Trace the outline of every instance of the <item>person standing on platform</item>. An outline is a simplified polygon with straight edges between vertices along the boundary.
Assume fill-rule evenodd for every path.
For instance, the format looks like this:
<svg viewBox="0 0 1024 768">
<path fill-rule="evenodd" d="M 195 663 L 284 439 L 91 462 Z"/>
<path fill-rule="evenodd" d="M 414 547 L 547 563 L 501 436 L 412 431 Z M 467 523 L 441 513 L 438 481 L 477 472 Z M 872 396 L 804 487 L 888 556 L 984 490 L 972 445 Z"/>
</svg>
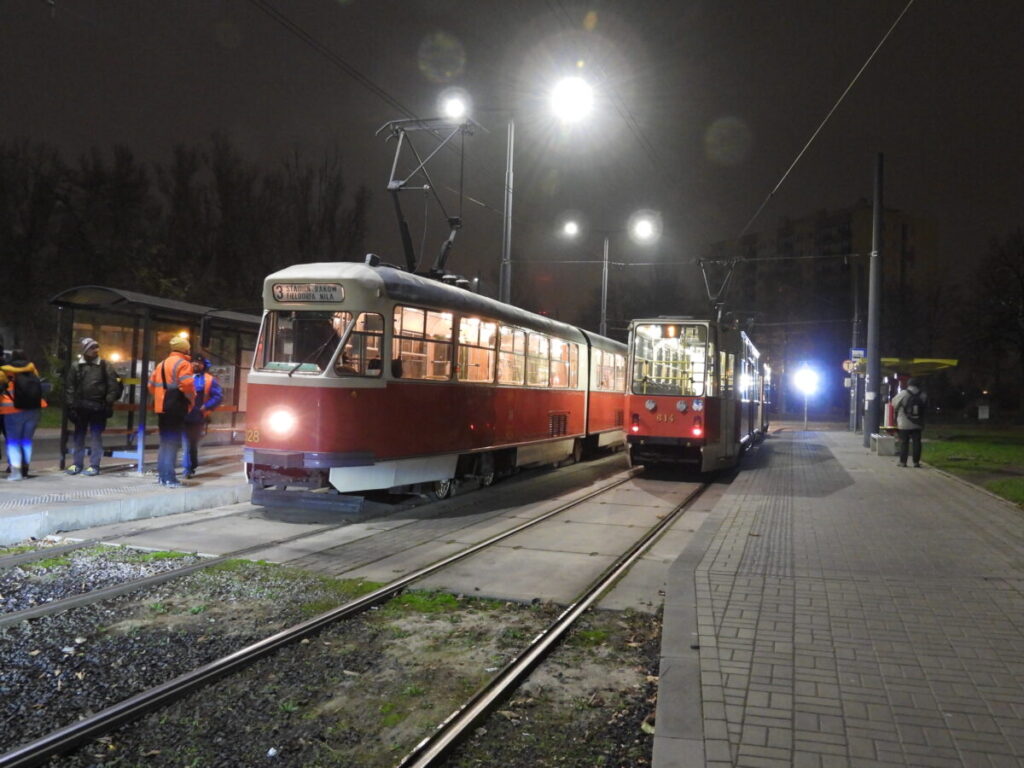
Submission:
<svg viewBox="0 0 1024 768">
<path fill-rule="evenodd" d="M 75 475 L 95 476 L 99 474 L 103 450 L 102 436 L 108 420 L 113 415 L 113 405 L 120 397 L 123 391 L 123 384 L 116 371 L 110 363 L 100 357 L 100 344 L 94 339 L 88 337 L 81 339 L 81 354 L 69 373 L 66 391 L 66 400 L 68 407 L 68 417 L 74 426 L 72 442 L 72 465 L 65 470 L 66 474 Z M 84 468 L 87 434 L 88 438 L 89 468 Z"/>
<path fill-rule="evenodd" d="M 914 467 L 920 467 L 922 448 L 921 438 L 925 420 L 925 413 L 927 405 L 927 395 L 922 391 L 919 379 L 911 377 L 907 383 L 907 387 L 899 392 L 891 402 L 896 416 L 899 439 L 899 467 L 906 467 L 909 453 L 912 457 Z"/>
<path fill-rule="evenodd" d="M 17 349 L 12 352 L 11 363 L 0 367 L 8 382 L 0 396 L 0 411 L 3 415 L 8 455 L 11 466 L 9 481 L 20 481 L 29 477 L 29 465 L 32 455 L 34 433 L 40 421 L 42 409 L 47 405 L 43 397 L 43 383 L 34 364 L 28 360 L 23 350 Z"/>
<path fill-rule="evenodd" d="M 205 432 L 211 413 L 221 404 L 223 397 L 222 389 L 218 381 L 209 371 L 211 363 L 207 358 L 199 357 L 192 362 L 192 368 L 194 375 L 195 397 L 192 407 L 186 416 L 184 429 L 185 447 L 183 458 L 184 478 L 190 478 L 194 476 L 199 465 L 198 458 L 198 444 Z"/>
<path fill-rule="evenodd" d="M 192 371 L 189 340 L 180 336 L 174 336 L 170 342 L 171 354 L 157 365 L 149 379 L 148 386 L 158 418 L 159 437 L 158 468 L 158 482 L 165 487 L 178 488 L 183 485 L 177 480 L 175 470 L 178 452 L 181 447 L 186 417 L 195 398 L 195 384 Z"/>
</svg>

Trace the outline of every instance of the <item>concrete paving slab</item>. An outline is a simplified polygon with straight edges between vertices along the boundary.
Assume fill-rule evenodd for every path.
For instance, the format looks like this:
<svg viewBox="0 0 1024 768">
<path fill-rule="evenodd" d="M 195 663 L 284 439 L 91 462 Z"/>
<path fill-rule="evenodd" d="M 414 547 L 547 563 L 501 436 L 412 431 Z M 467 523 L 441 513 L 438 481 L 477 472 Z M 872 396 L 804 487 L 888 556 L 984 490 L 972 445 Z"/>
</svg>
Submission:
<svg viewBox="0 0 1024 768">
<path fill-rule="evenodd" d="M 167 549 L 217 556 L 267 542 L 279 540 L 302 534 L 325 529 L 324 525 L 276 522 L 250 516 L 241 523 L 236 517 L 216 517 L 189 525 L 147 534 L 143 533 L 132 536 L 130 540 L 133 546 Z"/>
<path fill-rule="evenodd" d="M 335 561 L 330 572 L 344 578 L 360 579 L 385 583 L 414 570 L 424 567 L 466 549 L 462 544 L 431 541 L 395 555 L 384 556 L 372 562 L 353 566 L 341 559 Z M 422 580 L 415 586 L 419 588 L 427 588 Z"/>
<path fill-rule="evenodd" d="M 609 554 L 618 554 L 643 535 L 646 529 L 643 525 L 631 526 L 569 522 L 563 522 L 558 518 L 540 524 L 535 527 L 519 533 L 502 543 L 502 546 L 523 550 L 556 551 L 588 555 L 592 553 Z"/>
<path fill-rule="evenodd" d="M 425 588 L 443 589 L 469 595 L 521 602 L 537 600 L 568 604 L 605 568 L 614 560 L 614 556 L 597 554 L 592 555 L 561 551 L 544 551 L 497 546 L 479 553 L 449 567 L 444 573 L 424 579 L 418 586 Z M 510 573 L 516 573 L 515 580 L 508 578 Z"/>
</svg>

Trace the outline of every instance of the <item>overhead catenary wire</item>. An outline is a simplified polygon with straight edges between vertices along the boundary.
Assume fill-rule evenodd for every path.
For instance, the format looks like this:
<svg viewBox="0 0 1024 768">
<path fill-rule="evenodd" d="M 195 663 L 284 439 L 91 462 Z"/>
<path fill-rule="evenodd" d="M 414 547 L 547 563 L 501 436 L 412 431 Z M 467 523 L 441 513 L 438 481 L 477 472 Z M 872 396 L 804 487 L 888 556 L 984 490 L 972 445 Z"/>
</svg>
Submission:
<svg viewBox="0 0 1024 768">
<path fill-rule="evenodd" d="M 846 88 L 818 126 L 782 176 L 737 236 L 737 240 L 744 236 L 785 181 L 789 175 L 817 137 L 879 51 L 891 35 L 897 26 L 913 4 L 915 0 L 908 0 L 906 5 L 860 68 Z"/>
</svg>

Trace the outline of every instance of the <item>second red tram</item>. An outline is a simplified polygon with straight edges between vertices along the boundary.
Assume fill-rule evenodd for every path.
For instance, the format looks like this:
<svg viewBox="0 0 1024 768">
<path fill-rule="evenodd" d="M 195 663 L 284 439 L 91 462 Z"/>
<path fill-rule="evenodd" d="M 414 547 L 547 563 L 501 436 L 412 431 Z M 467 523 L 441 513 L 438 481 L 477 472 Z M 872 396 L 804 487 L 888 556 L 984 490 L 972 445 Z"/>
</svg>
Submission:
<svg viewBox="0 0 1024 768">
<path fill-rule="evenodd" d="M 771 384 L 771 371 L 745 333 L 717 320 L 686 316 L 634 319 L 630 325 L 626 415 L 626 441 L 632 465 L 676 464 L 690 466 L 703 472 L 735 466 L 744 450 L 766 433 L 768 426 L 767 402 Z"/>
</svg>

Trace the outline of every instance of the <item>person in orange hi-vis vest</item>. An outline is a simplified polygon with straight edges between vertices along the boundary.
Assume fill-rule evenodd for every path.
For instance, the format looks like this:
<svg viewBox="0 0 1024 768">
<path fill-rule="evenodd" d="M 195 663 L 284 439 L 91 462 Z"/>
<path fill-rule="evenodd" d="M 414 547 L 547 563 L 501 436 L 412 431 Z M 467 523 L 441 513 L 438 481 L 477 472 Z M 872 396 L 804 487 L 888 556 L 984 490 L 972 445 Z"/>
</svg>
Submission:
<svg viewBox="0 0 1024 768">
<path fill-rule="evenodd" d="M 148 381 L 148 388 L 153 399 L 154 409 L 157 414 L 160 440 L 157 465 L 159 484 L 171 488 L 180 488 L 182 484 L 175 475 L 178 452 L 181 448 L 186 415 L 191 408 L 195 397 L 195 386 L 190 355 L 190 345 L 188 339 L 176 335 L 170 342 L 170 355 L 156 366 Z"/>
</svg>

